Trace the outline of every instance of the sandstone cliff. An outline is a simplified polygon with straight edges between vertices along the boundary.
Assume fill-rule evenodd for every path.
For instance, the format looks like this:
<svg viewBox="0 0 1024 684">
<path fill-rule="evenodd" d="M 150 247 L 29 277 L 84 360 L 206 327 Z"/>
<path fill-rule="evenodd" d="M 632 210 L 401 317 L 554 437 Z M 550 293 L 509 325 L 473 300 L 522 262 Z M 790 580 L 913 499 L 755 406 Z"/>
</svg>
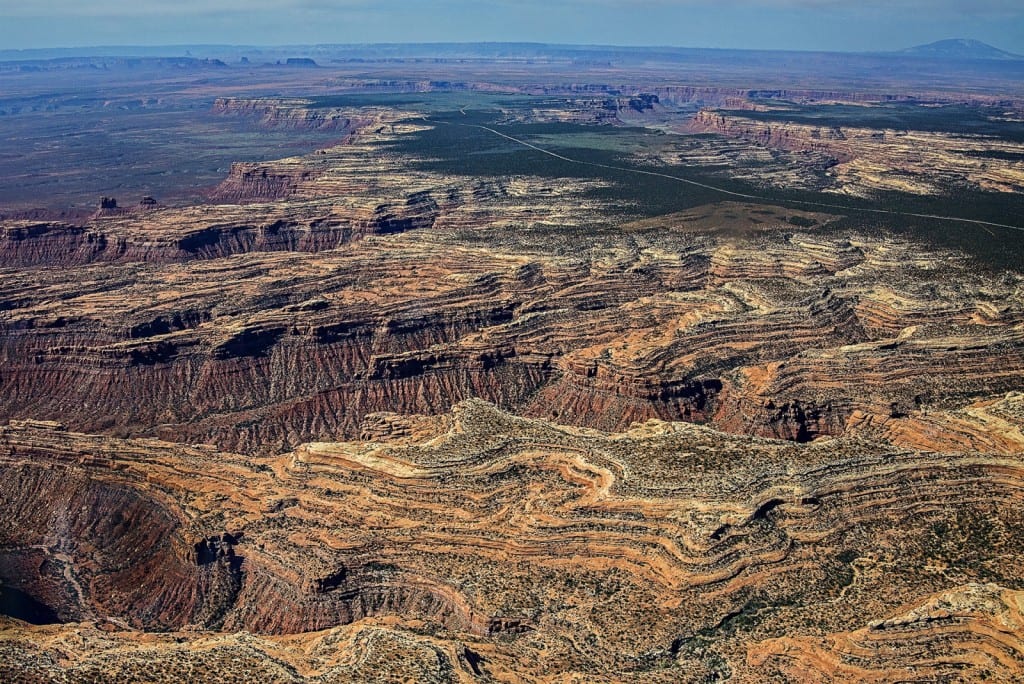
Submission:
<svg viewBox="0 0 1024 684">
<path fill-rule="evenodd" d="M 350 110 L 334 108 L 314 108 L 311 101 L 298 99 L 256 98 L 217 98 L 211 110 L 216 114 L 248 117 L 257 120 L 259 124 L 266 127 L 334 131 L 344 134 L 356 130 L 367 122 L 366 120 Z"/>
</svg>

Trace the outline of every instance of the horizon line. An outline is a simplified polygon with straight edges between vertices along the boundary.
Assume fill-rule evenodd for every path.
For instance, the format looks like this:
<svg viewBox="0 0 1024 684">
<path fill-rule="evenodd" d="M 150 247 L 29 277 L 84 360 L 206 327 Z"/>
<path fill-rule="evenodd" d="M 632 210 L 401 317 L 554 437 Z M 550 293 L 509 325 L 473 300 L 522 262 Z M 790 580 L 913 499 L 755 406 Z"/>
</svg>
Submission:
<svg viewBox="0 0 1024 684">
<path fill-rule="evenodd" d="M 255 49 L 276 49 L 408 47 L 503 46 L 524 46 L 558 48 L 590 48 L 647 51 L 665 50 L 772 53 L 831 54 L 856 55 L 898 55 L 906 57 L 929 58 L 925 55 L 906 54 L 908 50 L 948 41 L 977 40 L 953 37 L 895 50 L 841 50 L 766 48 L 711 47 L 684 45 L 656 45 L 523 41 L 427 41 L 405 42 L 401 41 L 357 43 L 353 42 L 323 43 L 190 43 L 66 45 L 22 48 L 0 48 L 0 54 L 54 51 L 107 50 L 160 50 L 204 48 Z M 1024 56 L 1010 52 L 981 41 L 975 41 L 1013 57 L 1024 58 Z"/>
</svg>

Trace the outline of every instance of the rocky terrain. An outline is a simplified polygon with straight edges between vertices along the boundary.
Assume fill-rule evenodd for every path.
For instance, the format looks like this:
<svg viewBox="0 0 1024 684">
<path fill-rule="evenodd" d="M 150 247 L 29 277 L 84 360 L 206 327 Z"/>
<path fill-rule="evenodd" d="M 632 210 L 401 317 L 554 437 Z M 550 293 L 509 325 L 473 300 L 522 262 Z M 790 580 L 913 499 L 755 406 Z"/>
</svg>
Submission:
<svg viewBox="0 0 1024 684">
<path fill-rule="evenodd" d="M 829 222 L 826 216 L 731 204 L 633 223 L 592 243 L 585 251 L 541 241 L 555 215 L 585 219 L 571 187 L 543 188 L 538 178 L 447 187 L 443 178 L 423 179 L 422 190 L 369 203 L 349 194 L 343 207 L 295 200 L 277 205 L 228 205 L 208 224 L 210 209 L 149 213 L 141 236 L 130 219 L 102 219 L 81 233 L 61 227 L 9 229 L 0 250 L 13 268 L 5 272 L 0 407 L 9 418 L 58 419 L 75 429 L 206 442 L 231 450 L 287 449 L 312 439 L 357 435 L 365 414 L 386 410 L 413 413 L 442 412 L 465 398 L 482 397 L 512 411 L 561 423 L 613 430 L 652 418 L 706 422 L 731 432 L 807 441 L 819 436 L 883 430 L 898 444 L 929 443 L 918 429 L 940 430 L 980 400 L 1019 390 L 1024 358 L 1022 279 L 1018 274 L 983 275 L 955 253 L 920 253 L 913 242 L 818 234 L 787 221 Z M 1008 436 L 964 415 L 951 430 L 968 446 L 974 439 L 991 446 Z M 43 261 L 79 268 L 33 267 Z M 246 217 L 262 211 L 258 226 Z"/>
<path fill-rule="evenodd" d="M 737 681 L 1012 681 L 1021 677 L 1022 454 L 1024 450 L 1024 276 L 906 236 L 845 224 L 835 215 L 727 198 L 650 218 L 597 175 L 473 174 L 439 168 L 430 152 L 406 153 L 402 143 L 439 125 L 430 112 L 367 105 L 310 110 L 308 101 L 223 100 L 223 116 L 255 116 L 274 128 L 334 126 L 340 140 L 307 156 L 236 166 L 202 205 L 105 210 L 75 223 L 13 218 L 0 225 L 0 467 L 8 484 L 0 494 L 0 677 L 7 681 Z M 564 117 L 604 110 L 618 122 L 665 113 L 663 98 L 601 97 Z M 558 111 L 534 107 L 517 121 L 558 121 Z M 727 155 L 738 135 L 705 150 Z"/>
<path fill-rule="evenodd" d="M 8 621 L 0 635 L 6 677 L 50 677 L 59 667 L 75 678 L 160 677 L 162 672 L 199 670 L 210 676 L 359 681 L 380 667 L 386 679 L 539 681 L 556 674 L 600 681 L 672 681 L 730 675 L 737 681 L 762 681 L 773 674 L 848 678 L 877 672 L 1011 679 L 1021 664 L 1019 592 L 1003 587 L 1018 584 L 1021 472 L 1019 459 L 995 454 L 914 452 L 862 439 L 833 439 L 808 445 L 728 435 L 704 427 L 653 420 L 610 434 L 515 417 L 474 399 L 434 418 L 374 413 L 364 422 L 374 441 L 308 444 L 279 456 L 253 458 L 152 440 L 123 440 L 72 433 L 55 423 L 13 422 L 0 433 L 4 477 L 3 590 L 28 594 L 67 625 L 24 627 Z"/>
<path fill-rule="evenodd" d="M 330 108 L 309 108 L 309 101 L 298 98 L 291 99 L 271 98 L 219 98 L 213 103 L 212 111 L 217 114 L 257 118 L 262 126 L 273 128 L 280 127 L 306 130 L 311 129 L 348 131 L 359 127 L 366 122 L 351 118 L 348 112 Z"/>
<path fill-rule="evenodd" d="M 997 192 L 1020 193 L 1024 188 L 1024 166 L 1021 142 L 994 140 L 987 136 L 955 135 L 949 133 L 778 122 L 764 122 L 704 109 L 686 127 L 690 131 L 715 133 L 774 149 L 826 155 L 835 161 L 827 173 L 831 178 L 831 190 L 844 194 L 867 195 L 874 191 L 895 190 L 920 194 L 940 194 L 951 186 L 964 185 Z"/>
</svg>

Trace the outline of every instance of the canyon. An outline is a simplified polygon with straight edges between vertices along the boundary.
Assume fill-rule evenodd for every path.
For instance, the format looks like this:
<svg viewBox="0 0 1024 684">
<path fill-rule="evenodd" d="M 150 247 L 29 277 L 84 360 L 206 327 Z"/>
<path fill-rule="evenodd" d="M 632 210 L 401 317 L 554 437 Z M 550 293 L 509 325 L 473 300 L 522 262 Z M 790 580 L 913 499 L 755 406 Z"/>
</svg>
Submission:
<svg viewBox="0 0 1024 684">
<path fill-rule="evenodd" d="M 806 445 L 725 434 L 702 426 L 650 420 L 621 433 L 605 433 L 512 416 L 480 400 L 469 400 L 438 417 L 374 413 L 364 422 L 374 441 L 307 444 L 282 456 L 252 457 L 153 440 L 128 440 L 77 434 L 58 424 L 14 421 L 0 433 L 3 469 L 14 486 L 5 489 L 4 586 L 45 598 L 81 647 L 69 656 L 53 626 L 15 628 L 9 620 L 0 634 L 4 662 L 45 672 L 47 662 L 61 662 L 77 675 L 106 678 L 181 665 L 177 658 L 217 675 L 360 681 L 365 667 L 416 668 L 427 681 L 515 678 L 535 682 L 551 671 L 573 672 L 595 681 L 675 680 L 669 662 L 692 674 L 729 670 L 738 681 L 754 681 L 775 669 L 832 667 L 834 673 L 855 672 L 842 654 L 857 647 L 863 666 L 904 671 L 912 663 L 934 673 L 1013 675 L 1021 641 L 993 626 L 1020 624 L 1018 596 L 993 584 L 1014 577 L 1019 557 L 1021 471 L 1018 459 L 992 454 L 926 454 L 850 437 Z M 948 643 L 966 643 L 939 660 L 919 661 L 914 654 Z M 889 608 L 917 591 L 924 598 L 904 615 Z M 917 642 L 901 653 L 879 643 L 895 638 Z M 359 652 L 369 661 L 352 667 L 346 662 Z M 869 655 L 873 647 L 887 654 L 883 663 Z"/>
<path fill-rule="evenodd" d="M 91 213 L 0 212 L 0 561 L 0 677 L 6 681 L 337 681 L 512 682 L 1017 681 L 1024 669 L 1021 494 L 1024 484 L 1024 280 L 1016 208 L 1023 179 L 1013 120 L 1022 95 L 999 85 L 964 94 L 928 81 L 902 88 L 844 89 L 831 82 L 680 84 L 654 66 L 631 82 L 605 66 L 567 73 L 564 65 L 443 64 L 443 69 L 387 60 L 320 69 L 266 68 L 260 88 L 233 82 L 227 65 L 193 64 L 198 80 L 174 85 L 173 97 L 205 96 L 209 115 L 286 135 L 322 134 L 313 150 L 272 160 L 236 160 L 198 202 L 104 201 Z M 966 108 L 1001 135 L 962 134 L 931 124 L 936 107 Z M 866 125 L 866 115 L 924 121 L 934 131 Z"/>
</svg>

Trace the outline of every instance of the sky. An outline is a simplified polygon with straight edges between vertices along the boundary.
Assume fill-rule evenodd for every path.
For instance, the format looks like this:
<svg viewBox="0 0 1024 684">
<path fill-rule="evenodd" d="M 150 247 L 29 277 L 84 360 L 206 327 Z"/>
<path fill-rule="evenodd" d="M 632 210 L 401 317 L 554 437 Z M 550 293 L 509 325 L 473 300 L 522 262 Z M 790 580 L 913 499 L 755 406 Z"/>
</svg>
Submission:
<svg viewBox="0 0 1024 684">
<path fill-rule="evenodd" d="M 126 45 L 230 44 L 243 45 L 402 42 L 530 41 L 551 43 L 854 51 L 893 50 L 947 38 L 975 38 L 1012 52 L 1024 54 L 1024 0 L 0 0 L 0 49 Z"/>
</svg>

